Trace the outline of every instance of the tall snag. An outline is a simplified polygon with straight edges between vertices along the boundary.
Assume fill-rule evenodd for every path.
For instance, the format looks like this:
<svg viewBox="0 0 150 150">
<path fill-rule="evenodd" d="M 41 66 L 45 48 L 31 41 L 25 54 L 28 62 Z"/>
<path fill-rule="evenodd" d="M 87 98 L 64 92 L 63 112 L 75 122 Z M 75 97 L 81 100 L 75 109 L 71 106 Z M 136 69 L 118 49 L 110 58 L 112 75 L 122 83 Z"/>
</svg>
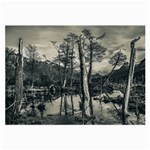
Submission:
<svg viewBox="0 0 150 150">
<path fill-rule="evenodd" d="M 81 77 L 81 82 L 82 98 L 82 112 L 83 122 L 84 124 L 84 119 L 85 115 L 91 117 L 90 108 L 89 110 L 90 102 L 89 88 L 88 85 L 88 79 L 85 63 L 85 58 L 84 53 L 82 47 L 82 45 L 81 36 L 79 36 L 78 44 L 78 48 L 80 61 Z"/>
<path fill-rule="evenodd" d="M 78 36 L 77 35 L 73 33 L 69 33 L 67 36 L 68 40 L 70 43 L 70 54 L 69 52 L 70 56 L 69 54 L 70 64 L 70 75 L 71 73 L 70 81 L 71 95 L 70 96 L 71 100 L 72 114 L 73 116 L 74 114 L 74 109 L 73 94 L 73 79 L 74 65 L 74 57 L 75 59 L 74 53 L 74 49 L 75 43 L 78 38 Z"/>
<path fill-rule="evenodd" d="M 74 110 L 73 97 L 72 90 L 73 92 L 73 49 L 72 47 L 71 54 L 71 79 L 70 83 L 71 91 L 71 99 L 72 111 L 72 115 L 74 115 Z M 74 44 L 72 40 L 72 46 Z"/>
<path fill-rule="evenodd" d="M 71 77 L 70 81 L 71 95 L 70 94 L 71 101 L 72 115 L 74 115 L 74 110 L 73 97 L 73 92 L 72 94 L 73 90 L 73 56 L 74 58 L 73 53 L 73 47 L 74 43 L 72 40 L 72 48 L 70 53 L 71 57 L 70 55 L 71 63 L 71 69 L 70 67 L 71 71 L 71 73 L 70 71 L 71 75 L 70 79 Z"/>
<path fill-rule="evenodd" d="M 128 122 L 127 123 L 128 110 L 128 106 L 130 94 L 130 90 L 132 85 L 133 79 L 134 74 L 135 62 L 136 51 L 135 44 L 140 38 L 139 36 L 138 38 L 133 40 L 134 41 L 131 41 L 130 45 L 131 49 L 130 62 L 129 67 L 128 80 L 126 89 L 125 96 L 122 108 L 122 124 L 127 124 Z"/>
<path fill-rule="evenodd" d="M 61 55 L 59 50 L 58 49 L 59 62 L 59 70 L 60 84 L 61 89 L 60 92 L 61 97 L 60 110 L 60 115 L 61 117 L 62 107 L 62 103 L 63 99 L 62 92 L 62 79 L 61 70 L 60 59 L 60 55 Z"/>
<path fill-rule="evenodd" d="M 90 40 L 90 60 L 89 67 L 88 80 L 89 91 L 90 97 L 90 108 L 91 116 L 93 116 L 93 108 L 92 95 L 91 81 L 92 71 L 93 65 L 92 60 L 93 62 L 93 43 L 91 38 Z M 92 117 L 92 124 L 94 124 L 94 121 Z"/>
<path fill-rule="evenodd" d="M 23 42 L 22 38 L 19 38 L 18 52 L 16 61 L 16 65 L 15 78 L 15 93 L 14 106 L 13 111 L 15 116 L 16 115 L 19 113 L 19 106 L 21 109 L 21 102 L 23 99 Z"/>
<path fill-rule="evenodd" d="M 65 91 L 66 89 L 67 75 L 67 73 L 68 61 L 69 47 L 68 43 L 67 42 L 66 49 L 66 54 L 64 55 L 66 55 L 64 67 L 64 74 L 63 87 L 62 87 Z M 63 92 L 65 92 L 63 96 L 64 98 L 64 105 L 65 115 L 67 115 L 67 96 L 66 91 Z"/>
</svg>

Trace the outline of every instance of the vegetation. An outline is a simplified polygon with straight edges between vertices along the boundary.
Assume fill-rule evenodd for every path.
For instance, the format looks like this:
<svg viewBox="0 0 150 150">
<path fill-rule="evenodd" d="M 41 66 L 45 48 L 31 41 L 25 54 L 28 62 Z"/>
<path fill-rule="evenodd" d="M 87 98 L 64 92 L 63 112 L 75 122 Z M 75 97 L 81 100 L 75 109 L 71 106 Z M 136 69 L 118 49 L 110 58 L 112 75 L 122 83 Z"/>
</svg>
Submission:
<svg viewBox="0 0 150 150">
<path fill-rule="evenodd" d="M 142 65 L 144 61 L 141 62 L 138 67 L 133 60 L 134 58 L 132 50 L 136 51 L 133 44 L 134 39 L 131 43 L 131 57 L 129 65 L 125 66 L 127 57 L 121 51 L 117 52 L 109 59 L 109 63 L 113 66 L 109 73 L 105 75 L 98 74 L 93 74 L 93 62 L 101 62 L 104 58 L 107 50 L 108 49 L 102 46 L 102 41 L 105 40 L 106 32 L 96 38 L 90 30 L 84 29 L 79 36 L 71 32 L 63 39 L 61 43 L 56 41 L 51 41 L 58 54 L 52 61 L 48 60 L 45 55 L 41 56 L 40 55 L 36 46 L 31 44 L 27 45 L 25 51 L 23 51 L 23 39 L 19 39 L 18 53 L 15 49 L 6 47 L 5 54 L 6 52 L 6 124 L 104 124 L 105 118 L 100 118 L 96 114 L 102 113 L 103 105 L 107 105 L 107 103 L 111 103 L 113 107 L 113 110 L 107 110 L 113 117 L 115 123 L 121 124 L 140 124 L 140 116 L 145 114 L 145 91 L 144 87 L 145 81 L 144 82 L 145 69 Z M 114 89 L 125 94 L 125 98 L 115 97 L 115 99 L 110 96 L 113 92 Z M 56 114 L 48 114 L 45 116 L 44 114 L 47 109 L 52 109 L 57 105 L 58 110 Z M 95 108 L 100 104 L 101 108 L 98 113 Z M 137 119 L 137 123 L 133 122 L 132 116 Z M 107 96 L 102 100 L 103 93 Z M 116 66 L 121 66 L 117 71 Z M 144 70 L 138 69 L 143 67 Z M 128 67 L 130 71 L 128 75 Z M 134 87 L 130 86 L 134 83 Z M 130 113 L 126 113 L 128 109 Z M 98 95 L 98 98 L 93 98 Z M 76 105 L 79 101 L 79 106 Z M 135 113 L 135 116 L 130 114 Z M 49 108 L 45 107 L 49 106 Z"/>
</svg>

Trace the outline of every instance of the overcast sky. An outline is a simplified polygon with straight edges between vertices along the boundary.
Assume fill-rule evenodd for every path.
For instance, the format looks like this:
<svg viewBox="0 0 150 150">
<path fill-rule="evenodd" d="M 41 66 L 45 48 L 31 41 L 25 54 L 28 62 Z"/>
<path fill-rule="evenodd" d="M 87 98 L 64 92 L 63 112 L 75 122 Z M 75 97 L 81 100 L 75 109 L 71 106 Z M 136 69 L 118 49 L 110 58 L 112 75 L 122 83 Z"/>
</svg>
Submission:
<svg viewBox="0 0 150 150">
<path fill-rule="evenodd" d="M 70 32 L 76 33 L 76 34 L 80 35 L 82 30 L 85 28 L 90 29 L 93 34 L 93 35 L 97 36 L 101 35 L 105 32 L 106 32 L 106 36 L 105 37 L 102 41 L 102 45 L 107 48 L 105 59 L 100 63 L 94 63 L 93 70 L 93 72 L 108 72 L 110 71 L 112 67 L 108 62 L 109 58 L 117 51 L 121 49 L 123 53 L 127 55 L 128 60 L 129 60 L 130 54 L 130 41 L 139 36 L 142 38 L 136 43 L 137 52 L 136 57 L 136 62 L 140 62 L 141 60 L 145 58 L 145 27 L 143 26 L 6 26 L 6 46 L 8 47 L 17 48 L 19 37 L 23 38 L 24 46 L 25 49 L 28 44 L 33 44 L 37 46 L 38 49 L 41 56 L 45 54 L 47 58 L 48 59 L 52 60 L 57 54 L 57 52 L 50 41 L 56 41 L 61 42 L 66 35 Z"/>
</svg>

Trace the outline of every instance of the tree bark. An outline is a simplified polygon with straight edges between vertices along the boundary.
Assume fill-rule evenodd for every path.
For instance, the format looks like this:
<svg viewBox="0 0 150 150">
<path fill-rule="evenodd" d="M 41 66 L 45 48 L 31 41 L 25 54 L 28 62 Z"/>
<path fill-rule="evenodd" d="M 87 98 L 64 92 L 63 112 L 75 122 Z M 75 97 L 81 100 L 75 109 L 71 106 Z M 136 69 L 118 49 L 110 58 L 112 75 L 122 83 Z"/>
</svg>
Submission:
<svg viewBox="0 0 150 150">
<path fill-rule="evenodd" d="M 84 121 L 84 117 L 85 115 L 91 117 L 90 108 L 89 110 L 90 102 L 89 88 L 88 85 L 88 78 L 86 70 L 85 62 L 85 58 L 83 50 L 81 44 L 81 37 L 80 35 L 78 42 L 78 48 L 80 61 L 81 77 L 81 83 L 82 99 L 82 113 L 83 119 Z"/>
<path fill-rule="evenodd" d="M 60 83 L 60 88 L 61 86 L 60 93 L 61 97 L 60 110 L 60 115 L 61 117 L 62 107 L 63 100 L 62 89 L 62 79 L 61 72 L 60 59 L 60 53 L 58 49 L 59 61 L 59 69 Z"/>
<path fill-rule="evenodd" d="M 64 91 L 65 92 L 66 88 L 67 76 L 66 77 L 67 72 L 68 58 L 69 50 L 69 46 L 67 43 L 66 57 L 64 68 L 64 76 L 63 87 L 62 87 Z M 66 93 L 65 93 L 62 93 L 66 95 L 63 95 L 64 103 L 65 116 L 66 114 L 67 116 L 67 100 Z"/>
<path fill-rule="evenodd" d="M 100 91 L 99 96 L 99 101 L 101 109 L 101 113 L 102 111 L 102 101 L 101 97 L 103 88 L 101 87 L 103 87 L 102 84 L 102 75 L 101 77 L 99 90 Z"/>
<path fill-rule="evenodd" d="M 73 96 L 72 91 L 73 93 L 73 82 L 72 84 L 73 80 L 73 49 L 72 47 L 71 56 L 71 81 L 70 85 L 71 89 L 71 99 L 72 111 L 72 115 L 74 115 L 74 109 Z M 72 42 L 72 44 L 73 44 L 73 43 Z"/>
<path fill-rule="evenodd" d="M 61 93 L 61 97 L 60 110 L 60 115 L 61 117 L 62 108 L 63 98 L 62 91 Z M 62 88 L 62 87 L 61 86 L 61 88 Z"/>
<path fill-rule="evenodd" d="M 68 115 L 67 110 L 67 95 L 65 93 L 64 98 L 64 105 L 65 115 L 67 116 Z"/>
<path fill-rule="evenodd" d="M 16 63 L 15 79 L 15 92 L 14 107 L 14 111 L 13 111 L 15 115 L 19 113 L 19 104 L 20 106 L 23 99 L 23 41 L 20 37 L 19 39 L 18 52 Z M 21 110 L 21 105 L 20 108 Z"/>
<path fill-rule="evenodd" d="M 32 62 L 32 85 L 31 85 L 33 89 L 34 85 L 34 52 L 33 50 L 33 54 L 32 57 L 33 55 Z"/>
<path fill-rule="evenodd" d="M 91 82 L 92 69 L 93 65 L 92 67 L 93 54 L 93 50 L 92 43 L 93 45 L 92 40 L 90 40 L 90 62 L 89 66 L 88 79 L 89 92 L 90 96 L 90 115 L 93 116 L 93 108 L 92 95 Z M 92 118 L 92 124 L 94 124 L 94 120 Z"/>
<path fill-rule="evenodd" d="M 125 96 L 122 108 L 122 123 L 124 124 L 128 124 L 127 118 L 128 112 L 128 106 L 130 94 L 130 90 L 132 85 L 134 73 L 135 63 L 135 59 L 136 53 L 135 44 L 140 38 L 140 37 L 136 39 L 135 39 L 132 41 L 131 41 L 130 45 L 131 49 L 130 62 L 129 67 L 128 80 L 126 88 Z"/>
</svg>

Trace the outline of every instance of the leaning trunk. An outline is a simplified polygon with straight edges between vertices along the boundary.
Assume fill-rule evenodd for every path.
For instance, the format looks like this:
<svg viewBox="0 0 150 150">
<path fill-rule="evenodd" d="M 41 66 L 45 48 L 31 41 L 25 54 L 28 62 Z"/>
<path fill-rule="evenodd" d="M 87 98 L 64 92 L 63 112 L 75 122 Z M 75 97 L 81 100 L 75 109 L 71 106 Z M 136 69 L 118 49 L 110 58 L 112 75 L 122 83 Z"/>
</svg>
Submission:
<svg viewBox="0 0 150 150">
<path fill-rule="evenodd" d="M 125 98 L 124 99 L 122 111 L 123 111 L 122 116 L 122 122 L 123 124 L 127 124 L 128 123 L 127 119 L 128 111 L 128 106 L 130 94 L 130 92 L 133 80 L 134 70 L 135 66 L 135 62 L 136 50 L 134 46 L 135 46 L 135 42 L 137 42 L 140 38 L 139 36 L 139 38 L 134 40 L 130 43 L 131 49 L 130 62 L 129 67 L 128 80 L 125 94 Z"/>
<path fill-rule="evenodd" d="M 106 83 L 107 79 L 108 81 L 109 79 L 112 75 L 115 69 L 118 64 L 120 59 L 120 55 L 119 55 L 116 62 L 113 67 L 111 71 L 105 80 L 103 81 L 102 86 Z"/>
</svg>

